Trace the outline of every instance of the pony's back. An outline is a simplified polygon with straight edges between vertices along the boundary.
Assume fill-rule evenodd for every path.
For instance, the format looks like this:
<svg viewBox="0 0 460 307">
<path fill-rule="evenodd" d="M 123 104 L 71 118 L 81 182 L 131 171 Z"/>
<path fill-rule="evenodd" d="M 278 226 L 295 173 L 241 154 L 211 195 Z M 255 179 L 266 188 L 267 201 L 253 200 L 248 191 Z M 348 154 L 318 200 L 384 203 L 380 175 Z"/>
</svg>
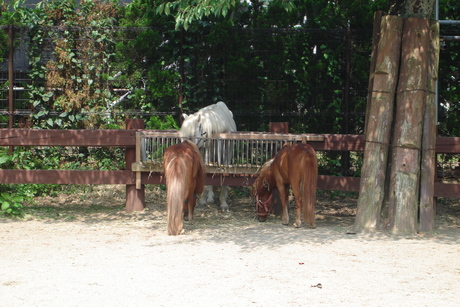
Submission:
<svg viewBox="0 0 460 307">
<path fill-rule="evenodd" d="M 192 115 L 186 116 L 179 132 L 180 137 L 184 138 L 196 137 L 195 133 L 198 126 L 201 124 L 202 131 L 206 133 L 206 137 L 210 137 L 214 134 L 229 131 L 236 131 L 236 124 L 233 118 L 233 115 L 224 102 L 220 101 L 218 103 L 210 105 L 201 109 Z"/>
</svg>

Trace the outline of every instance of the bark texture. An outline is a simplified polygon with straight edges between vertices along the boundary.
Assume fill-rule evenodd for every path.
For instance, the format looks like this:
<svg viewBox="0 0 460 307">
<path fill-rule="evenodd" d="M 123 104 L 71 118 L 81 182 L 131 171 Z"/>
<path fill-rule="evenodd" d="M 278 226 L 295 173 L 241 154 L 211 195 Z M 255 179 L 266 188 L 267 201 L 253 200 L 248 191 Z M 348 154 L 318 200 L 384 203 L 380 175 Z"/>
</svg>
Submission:
<svg viewBox="0 0 460 307">
<path fill-rule="evenodd" d="M 374 44 L 369 83 L 368 105 L 366 110 L 365 145 L 364 159 L 361 173 L 360 190 L 355 226 L 356 230 L 373 230 L 383 227 L 389 228 L 393 233 L 415 233 L 418 229 L 418 212 L 420 208 L 420 229 L 427 231 L 432 230 L 434 210 L 434 189 L 436 128 L 434 96 L 434 88 L 437 75 L 439 52 L 439 31 L 438 24 L 427 19 L 412 17 L 406 19 L 393 15 L 383 16 L 376 14 L 375 18 L 381 18 L 380 24 L 375 20 L 374 29 L 379 28 L 379 35 L 374 35 Z M 384 208 L 388 210 L 388 219 L 383 218 Z"/>
<path fill-rule="evenodd" d="M 399 82 L 397 91 L 396 110 L 393 139 L 393 147 L 389 191 L 389 228 L 394 233 L 414 233 L 417 228 L 417 211 L 420 180 L 420 155 L 424 116 L 427 92 L 428 46 L 430 26 L 429 20 L 422 18 L 409 18 L 404 21 L 402 43 L 402 53 Z"/>
<path fill-rule="evenodd" d="M 375 24 L 380 34 L 378 42 L 374 42 L 377 46 L 374 50 L 373 57 L 376 63 L 371 66 L 370 85 L 365 133 L 366 141 L 364 155 L 364 160 L 361 173 L 360 192 L 357 209 L 356 222 L 357 228 L 375 229 L 379 227 L 380 214 L 385 192 L 386 167 L 387 163 L 391 129 L 393 118 L 394 100 L 399 68 L 401 35 L 403 22 L 401 18 L 389 15 L 381 18 L 381 22 Z"/>
<path fill-rule="evenodd" d="M 440 49 L 439 32 L 439 22 L 431 21 L 430 41 L 428 59 L 427 99 L 425 111 L 424 115 L 422 145 L 421 177 L 420 192 L 420 231 L 425 232 L 429 232 L 433 231 L 435 209 L 434 191 L 434 185 L 436 170 L 435 152 L 436 140 L 436 115 L 435 92 L 436 82 L 438 78 L 439 54 Z"/>
</svg>

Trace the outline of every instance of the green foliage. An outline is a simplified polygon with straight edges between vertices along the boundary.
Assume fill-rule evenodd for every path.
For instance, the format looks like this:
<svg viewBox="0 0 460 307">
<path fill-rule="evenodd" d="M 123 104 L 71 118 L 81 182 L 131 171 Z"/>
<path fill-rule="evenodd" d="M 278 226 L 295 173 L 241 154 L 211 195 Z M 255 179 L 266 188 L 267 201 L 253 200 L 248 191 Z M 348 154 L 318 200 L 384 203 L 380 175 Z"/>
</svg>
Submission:
<svg viewBox="0 0 460 307">
<path fill-rule="evenodd" d="M 34 11 L 23 11 L 23 20 L 29 27 L 29 35 L 31 39 L 29 46 L 30 77 L 33 82 L 29 86 L 29 92 L 35 111 L 32 115 L 36 127 L 45 128 L 92 128 L 101 126 L 99 122 L 94 122 L 91 117 L 84 117 L 82 111 L 104 110 L 111 99 L 113 95 L 110 91 L 101 89 L 101 85 L 107 82 L 106 76 L 110 74 L 110 62 L 114 55 L 114 41 L 112 27 L 116 24 L 117 8 L 109 1 L 80 1 L 78 9 L 74 0 L 57 1 L 41 1 Z M 48 50 L 53 50 L 53 58 L 49 59 Z M 53 114 L 61 114 L 56 118 Z M 36 22 L 37 17 L 41 22 Z"/>
<path fill-rule="evenodd" d="M 441 42 L 439 78 L 438 83 L 439 97 L 438 118 L 439 126 L 439 134 L 445 136 L 460 136 L 460 76 L 459 69 L 457 64 L 460 60 L 460 42 L 455 40 L 445 40 Z M 455 0 L 447 0 L 440 3 L 439 12 L 439 18 L 442 20 L 448 19 L 453 20 L 460 20 L 460 2 Z M 460 26 L 456 25 L 442 25 L 441 28 L 445 31 L 446 35 L 457 36 L 460 30 Z"/>
<path fill-rule="evenodd" d="M 232 16 L 242 10 L 247 10 L 249 5 L 258 14 L 261 9 L 272 9 L 272 8 L 278 12 L 282 11 L 289 12 L 293 11 L 295 1 L 287 0 L 274 0 L 270 1 L 262 0 L 251 1 L 251 5 L 244 1 L 232 0 L 204 0 L 200 1 L 190 0 L 177 0 L 173 1 L 163 2 L 157 6 L 156 11 L 159 14 L 174 15 L 175 21 L 175 28 L 178 29 L 182 27 L 186 30 L 188 30 L 193 22 L 199 21 L 205 18 L 227 18 L 228 16 Z"/>
<path fill-rule="evenodd" d="M 12 192 L 8 193 L 5 188 L 1 188 L 2 187 L 7 185 L 0 185 L 0 188 L 0 189 L 5 191 L 0 194 L 0 215 L 11 217 L 19 217 L 23 216 L 23 207 L 21 203 L 24 199 L 20 193 L 16 193 Z M 3 168 L 11 164 L 12 158 L 4 153 L 0 157 L 0 167 Z"/>
<path fill-rule="evenodd" d="M 345 117 L 344 95 L 345 43 L 344 39 L 347 27 L 351 27 L 351 76 L 354 83 L 348 109 L 355 114 L 363 114 L 366 106 L 366 92 L 370 53 L 370 34 L 375 10 L 386 10 L 386 1 L 315 1 L 311 0 L 277 1 L 187 1 L 135 0 L 123 7 L 114 1 L 83 1 L 77 6 L 74 0 L 56 1 L 41 1 L 33 10 L 17 7 L 13 12 L 30 30 L 30 77 L 33 83 L 28 88 L 33 108 L 33 126 L 41 128 L 89 128 L 93 129 L 119 126 L 129 110 L 140 110 L 145 114 L 169 112 L 193 112 L 203 106 L 223 99 L 236 114 L 243 112 L 258 114 L 254 117 L 236 117 L 239 129 L 246 130 L 266 129 L 269 121 L 289 121 L 291 132 L 344 133 L 345 122 L 351 128 L 347 133 L 363 133 L 363 116 Z M 455 84 L 449 87 L 448 102 L 455 99 Z M 448 127 L 458 120 L 453 111 L 449 117 Z M 458 4 L 452 2 L 453 10 L 448 6 L 448 14 L 452 14 Z M 44 50 L 53 50 L 53 55 L 46 58 Z M 177 31 L 177 26 L 182 29 L 187 24 L 187 31 Z M 105 112 L 109 115 L 105 117 L 95 116 Z"/>
<path fill-rule="evenodd" d="M 0 199 L 1 207 L 0 214 L 3 215 L 10 217 L 22 217 L 24 214 L 24 208 L 22 204 L 20 203 L 24 201 L 24 197 L 17 195 L 14 194 L 0 193 Z"/>
<path fill-rule="evenodd" d="M 167 115 L 162 117 L 157 116 L 153 116 L 147 121 L 146 126 L 147 129 L 160 130 L 177 130 L 180 128 L 179 127 L 174 119 L 171 115 Z"/>
</svg>

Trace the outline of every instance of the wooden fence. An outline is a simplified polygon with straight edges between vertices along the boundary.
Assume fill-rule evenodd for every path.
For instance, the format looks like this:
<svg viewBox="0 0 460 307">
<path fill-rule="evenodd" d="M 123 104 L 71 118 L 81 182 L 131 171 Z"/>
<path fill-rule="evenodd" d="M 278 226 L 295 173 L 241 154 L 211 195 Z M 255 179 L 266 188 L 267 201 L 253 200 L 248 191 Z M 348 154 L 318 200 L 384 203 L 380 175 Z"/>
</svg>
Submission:
<svg viewBox="0 0 460 307">
<path fill-rule="evenodd" d="M 144 129 L 143 120 L 129 120 L 127 124 L 127 130 L 50 130 L 28 129 L 0 129 L 0 146 L 46 146 L 91 147 L 126 147 L 126 170 L 101 171 L 97 170 L 40 170 L 4 169 L 0 170 L 0 183 L 16 184 L 25 183 L 50 184 L 126 184 L 126 211 L 138 211 L 144 208 L 145 199 L 144 184 L 165 184 L 161 174 L 157 173 L 153 174 L 145 173 L 141 174 L 142 189 L 136 189 L 136 173 L 131 170 L 132 163 L 135 162 L 136 131 Z M 318 151 L 364 151 L 364 135 L 356 135 L 324 134 L 324 141 L 309 143 Z M 318 182 L 318 189 L 325 190 L 359 191 L 359 177 L 346 177 L 319 175 Z M 233 175 L 235 174 L 208 174 L 206 184 L 215 185 L 246 186 L 253 183 L 256 177 Z M 460 152 L 460 137 L 437 137 L 436 150 L 437 154 L 446 153 L 451 154 Z M 435 182 L 434 197 L 460 198 L 460 184 Z"/>
</svg>

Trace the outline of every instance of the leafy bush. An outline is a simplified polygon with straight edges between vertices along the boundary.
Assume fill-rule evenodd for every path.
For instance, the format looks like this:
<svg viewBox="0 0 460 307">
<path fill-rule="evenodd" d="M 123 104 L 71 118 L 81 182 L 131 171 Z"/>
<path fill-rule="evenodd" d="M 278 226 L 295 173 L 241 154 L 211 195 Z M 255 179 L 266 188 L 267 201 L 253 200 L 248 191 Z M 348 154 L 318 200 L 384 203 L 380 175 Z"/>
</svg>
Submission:
<svg viewBox="0 0 460 307">
<path fill-rule="evenodd" d="M 5 193 L 1 193 L 0 195 L 0 199 L 1 207 L 0 214 L 3 215 L 10 217 L 22 217 L 24 214 L 23 207 L 24 206 L 20 203 L 24 201 L 24 197 L 17 195 L 9 194 Z"/>
<path fill-rule="evenodd" d="M 146 122 L 147 129 L 162 130 L 175 130 L 179 129 L 178 125 L 174 119 L 171 115 L 161 117 L 159 116 L 153 116 Z"/>
</svg>

